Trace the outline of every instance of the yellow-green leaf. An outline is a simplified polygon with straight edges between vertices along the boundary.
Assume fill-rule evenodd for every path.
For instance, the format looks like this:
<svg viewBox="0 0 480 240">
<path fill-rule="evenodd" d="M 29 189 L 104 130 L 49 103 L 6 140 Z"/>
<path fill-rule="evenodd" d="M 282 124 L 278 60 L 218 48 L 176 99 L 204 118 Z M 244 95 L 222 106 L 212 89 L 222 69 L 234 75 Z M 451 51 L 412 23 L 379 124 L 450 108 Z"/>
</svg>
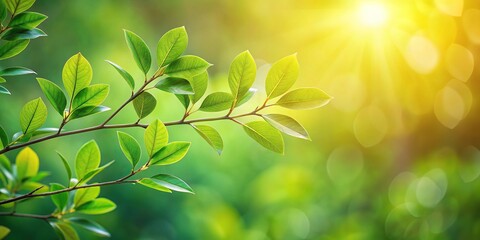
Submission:
<svg viewBox="0 0 480 240">
<path fill-rule="evenodd" d="M 80 52 L 69 59 L 64 66 L 62 73 L 62 80 L 65 88 L 71 99 L 84 88 L 90 85 L 92 78 L 93 72 L 90 64 L 84 56 Z"/>
<path fill-rule="evenodd" d="M 51 198 L 53 202 L 59 211 L 64 211 L 62 210 L 66 207 L 68 200 L 68 192 L 64 192 L 52 195 L 51 194 Z M 50 186 L 50 191 L 55 191 L 64 189 L 65 187 L 60 184 L 56 183 L 51 183 Z"/>
<path fill-rule="evenodd" d="M 157 119 L 157 120 L 153 121 L 146 129 L 145 131 L 144 138 L 145 146 L 146 146 L 149 157 L 151 157 L 159 150 L 168 143 L 168 132 L 165 126 L 161 121 Z"/>
<path fill-rule="evenodd" d="M 187 55 L 179 58 L 168 65 L 165 70 L 165 74 L 171 77 L 175 77 L 179 78 L 190 79 L 195 76 L 202 73 L 207 70 L 207 68 L 211 66 L 208 62 L 197 56 Z"/>
<path fill-rule="evenodd" d="M 149 115 L 155 109 L 157 101 L 153 95 L 147 92 L 143 92 L 133 100 L 133 105 L 139 119 L 142 119 Z"/>
<path fill-rule="evenodd" d="M 223 141 L 219 133 L 213 127 L 206 125 L 192 125 L 192 126 L 196 131 L 208 144 L 214 148 L 219 155 L 222 153 L 223 149 Z"/>
<path fill-rule="evenodd" d="M 270 99 L 277 97 L 281 95 L 290 89 L 297 79 L 299 74 L 299 67 L 297 59 L 296 54 L 294 54 L 283 58 L 274 63 L 269 71 L 267 75 L 266 82 L 266 90 L 267 98 Z"/>
<path fill-rule="evenodd" d="M 110 200 L 105 198 L 99 198 L 92 200 L 76 208 L 76 211 L 80 213 L 88 214 L 92 215 L 101 214 L 107 213 L 112 211 L 116 208 L 116 204 Z"/>
<path fill-rule="evenodd" d="M 39 167 L 39 159 L 37 155 L 31 148 L 27 147 L 26 147 L 18 153 L 16 159 L 17 175 L 17 179 L 21 181 L 22 180 L 37 175 Z"/>
<path fill-rule="evenodd" d="M 8 41 L 7 41 L 0 43 L 0 60 L 1 60 L 13 57 L 17 55 L 23 51 L 28 45 L 30 41 L 29 39 L 22 39 L 24 40 Z"/>
<path fill-rule="evenodd" d="M 97 106 L 101 104 L 105 99 L 108 95 L 109 91 L 109 85 L 105 84 L 96 84 L 87 87 L 83 89 L 74 97 L 72 107 L 72 111 L 75 111 L 77 109 L 89 106 Z"/>
<path fill-rule="evenodd" d="M 280 132 L 269 124 L 263 121 L 253 121 L 255 122 L 250 122 L 244 125 L 244 129 L 247 134 L 248 135 L 264 147 L 270 150 L 278 153 L 283 154 L 284 150 L 284 145 L 283 138 Z"/>
<path fill-rule="evenodd" d="M 54 83 L 48 80 L 41 78 L 37 78 L 37 80 L 43 92 L 56 111 L 62 116 L 66 106 L 67 102 L 66 98 L 62 90 Z"/>
<path fill-rule="evenodd" d="M 10 229 L 4 226 L 0 225 L 0 239 L 3 239 L 10 233 Z"/>
<path fill-rule="evenodd" d="M 234 100 L 236 101 L 244 96 L 255 81 L 256 73 L 256 64 L 252 56 L 248 50 L 239 54 L 233 61 L 230 67 L 228 81 Z"/>
<path fill-rule="evenodd" d="M 155 153 L 152 157 L 151 165 L 167 165 L 175 163 L 179 161 L 184 158 L 184 157 L 188 151 L 191 144 L 192 143 L 186 142 L 172 142 L 163 147 Z"/>
<path fill-rule="evenodd" d="M 41 98 L 37 98 L 25 104 L 22 109 L 20 115 L 20 123 L 23 133 L 26 135 L 33 132 L 39 128 L 45 123 L 47 116 L 47 109 L 44 103 Z"/>
<path fill-rule="evenodd" d="M 185 50 L 188 44 L 188 36 L 184 26 L 172 29 L 164 34 L 160 39 L 157 46 L 157 57 L 158 67 L 162 67 L 169 64 L 178 58 Z"/>
<path fill-rule="evenodd" d="M 86 203 L 97 198 L 99 196 L 100 192 L 100 187 L 91 187 L 89 188 L 83 188 L 76 190 L 74 197 L 74 201 L 73 201 L 75 208 L 77 208 Z"/>
<path fill-rule="evenodd" d="M 143 72 L 145 74 L 147 74 L 151 66 L 151 56 L 150 51 L 143 39 L 134 33 L 130 31 L 126 30 L 124 30 L 126 42 L 133 56 L 135 61 L 138 66 Z"/>
<path fill-rule="evenodd" d="M 308 133 L 302 125 L 300 124 L 294 119 L 288 116 L 279 114 L 265 114 L 267 115 L 262 115 L 263 118 L 274 127 L 280 131 L 284 133 L 294 137 L 303 139 L 310 140 L 309 134 Z"/>
<path fill-rule="evenodd" d="M 287 93 L 278 100 L 276 104 L 286 108 L 302 110 L 300 109 L 311 109 L 321 107 L 329 103 L 332 97 L 327 94 L 320 89 L 312 88 L 300 88 Z"/>
<path fill-rule="evenodd" d="M 92 170 L 96 169 L 99 165 L 101 160 L 100 152 L 99 148 L 97 144 L 93 139 L 82 146 L 78 152 L 76 156 L 75 166 L 77 177 L 79 181 L 83 179 L 86 174 Z"/>
<path fill-rule="evenodd" d="M 12 15 L 18 14 L 28 9 L 34 4 L 35 0 L 5 0 L 5 3 L 8 9 Z"/>
<path fill-rule="evenodd" d="M 135 138 L 134 138 L 130 135 L 126 133 L 118 131 L 117 134 L 119 143 L 122 151 L 126 157 L 130 162 L 132 164 L 132 168 L 134 168 L 140 159 L 141 153 L 141 149 L 138 143 Z"/>
<path fill-rule="evenodd" d="M 222 111 L 228 109 L 232 106 L 234 98 L 233 97 L 230 93 L 222 92 L 216 92 L 207 96 L 202 103 L 199 109 L 200 111 L 211 112 L 215 112 Z"/>
</svg>

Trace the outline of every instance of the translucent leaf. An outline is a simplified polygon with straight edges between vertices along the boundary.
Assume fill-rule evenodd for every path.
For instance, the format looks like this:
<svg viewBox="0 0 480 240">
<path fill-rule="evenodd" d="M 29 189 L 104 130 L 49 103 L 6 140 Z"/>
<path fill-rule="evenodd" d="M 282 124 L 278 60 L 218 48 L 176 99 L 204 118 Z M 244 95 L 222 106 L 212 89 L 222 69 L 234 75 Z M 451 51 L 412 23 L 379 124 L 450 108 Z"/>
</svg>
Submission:
<svg viewBox="0 0 480 240">
<path fill-rule="evenodd" d="M 125 70 L 118 65 L 110 61 L 106 60 L 106 62 L 107 62 L 115 68 L 119 74 L 120 74 L 130 87 L 132 91 L 134 90 L 135 86 L 135 82 L 132 76 Z"/>
<path fill-rule="evenodd" d="M 75 208 L 79 207 L 84 204 L 95 199 L 99 196 L 100 192 L 100 187 L 91 187 L 87 188 L 83 188 L 76 190 L 73 203 L 75 207 Z"/>
<path fill-rule="evenodd" d="M 107 213 L 112 211 L 116 208 L 116 204 L 110 200 L 105 198 L 99 198 L 90 201 L 82 205 L 77 208 L 76 209 L 77 212 L 91 215 L 102 214 Z"/>
<path fill-rule="evenodd" d="M 76 156 L 75 166 L 77 178 L 82 180 L 86 174 L 91 171 L 95 169 L 99 166 L 101 159 L 100 151 L 97 144 L 93 139 L 82 146 L 78 152 Z"/>
<path fill-rule="evenodd" d="M 163 147 L 152 156 L 152 159 L 151 164 L 154 165 L 169 165 L 177 162 L 184 158 L 184 157 L 188 151 L 191 144 L 192 143 L 186 142 L 172 142 Z"/>
<path fill-rule="evenodd" d="M 157 102 L 154 96 L 151 94 L 147 92 L 143 92 L 133 100 L 133 105 L 139 119 L 142 119 L 149 115 L 155 108 Z"/>
<path fill-rule="evenodd" d="M 304 127 L 291 117 L 279 114 L 265 114 L 267 115 L 262 115 L 263 118 L 274 127 L 280 131 L 291 136 L 303 139 L 310 140 L 310 138 L 307 132 Z"/>
<path fill-rule="evenodd" d="M 446 67 L 449 73 L 455 78 L 462 81 L 466 82 L 471 76 L 473 72 L 474 68 L 474 57 L 471 51 L 464 47 L 458 44 L 452 44 L 447 50 L 445 55 L 446 61 Z"/>
<path fill-rule="evenodd" d="M 67 160 L 66 159 L 61 153 L 57 152 L 57 154 L 60 158 L 62 161 L 67 174 L 68 180 L 70 180 L 72 176 L 71 168 Z"/>
<path fill-rule="evenodd" d="M 126 133 L 118 131 L 117 134 L 119 143 L 122 151 L 126 157 L 130 162 L 132 164 L 132 168 L 134 168 L 140 159 L 141 154 L 141 150 L 140 146 L 136 140 L 135 138 L 134 138 L 130 135 Z"/>
<path fill-rule="evenodd" d="M 87 59 L 86 60 L 80 52 L 69 59 L 64 66 L 62 73 L 62 78 L 64 86 L 68 94 L 73 98 L 79 92 L 86 87 L 89 86 L 92 79 L 92 74 L 93 74 L 91 66 Z"/>
<path fill-rule="evenodd" d="M 140 180 L 139 183 L 145 186 L 161 191 L 167 192 L 171 192 L 171 190 L 179 192 L 182 192 L 193 193 L 193 191 L 189 185 L 182 180 L 174 176 L 165 174 L 160 174 L 149 178 L 145 178 Z"/>
<path fill-rule="evenodd" d="M 163 147 L 168 143 L 168 132 L 164 124 L 159 120 L 155 120 L 146 128 L 144 136 L 144 140 L 146 148 L 150 158 L 159 150 Z"/>
<path fill-rule="evenodd" d="M 29 29 L 13 28 L 8 30 L 7 30 L 2 37 L 3 40 L 12 41 L 18 40 L 33 39 L 40 37 L 47 36 L 47 34 L 40 29 L 36 28 L 28 30 Z"/>
<path fill-rule="evenodd" d="M 18 14 L 25 11 L 31 7 L 34 4 L 35 0 L 4 0 L 8 10 L 13 14 L 11 15 Z"/>
<path fill-rule="evenodd" d="M 71 111 L 75 111 L 76 109 L 88 106 L 97 106 L 101 104 L 105 99 L 108 95 L 109 91 L 109 85 L 105 84 L 96 84 L 87 87 L 83 89 L 77 94 L 73 100 L 72 108 L 73 110 Z"/>
<path fill-rule="evenodd" d="M 65 222 L 55 221 L 57 222 L 49 222 L 50 224 L 54 229 L 60 239 L 65 240 L 80 240 L 80 239 L 77 233 L 73 227 L 69 224 Z"/>
<path fill-rule="evenodd" d="M 9 67 L 11 68 L 7 68 L 0 70 L 0 76 L 4 77 L 9 76 L 15 76 L 31 74 L 35 74 L 37 73 L 32 70 L 24 67 Z"/>
<path fill-rule="evenodd" d="M 20 40 L 12 41 L 2 42 L 0 46 L 0 60 L 1 60 L 13 57 L 17 55 L 23 51 L 28 45 L 30 41 L 31 40 L 26 39 L 24 40 Z"/>
<path fill-rule="evenodd" d="M 160 191 L 171 193 L 172 191 L 169 189 L 159 184 L 155 181 L 153 179 L 147 178 L 143 178 L 138 181 L 138 183 L 144 186 Z"/>
<path fill-rule="evenodd" d="M 73 217 L 66 219 L 70 222 L 87 230 L 94 233 L 99 236 L 104 237 L 109 237 L 111 236 L 109 232 L 104 228 L 102 226 L 95 222 L 84 218 Z"/>
<path fill-rule="evenodd" d="M 194 90 L 193 90 L 192 86 L 188 80 L 180 78 L 173 78 L 169 77 L 161 80 L 155 86 L 156 88 L 166 92 L 183 95 L 187 94 L 194 94 Z"/>
<path fill-rule="evenodd" d="M 213 127 L 206 125 L 192 125 L 192 126 L 196 131 L 208 144 L 214 148 L 219 155 L 222 153 L 223 149 L 223 141 L 220 134 Z"/>
<path fill-rule="evenodd" d="M 202 103 L 199 109 L 200 111 L 211 112 L 215 112 L 222 111 L 228 109 L 232 106 L 234 98 L 233 97 L 230 93 L 222 92 L 216 92 L 207 96 Z"/>
<path fill-rule="evenodd" d="M 15 16 L 12 20 L 9 25 L 9 27 L 16 28 L 28 29 L 32 29 L 36 27 L 40 24 L 46 19 L 47 19 L 47 16 L 39 13 L 33 12 L 24 12 Z"/>
<path fill-rule="evenodd" d="M 144 40 L 134 33 L 130 31 L 126 30 L 124 30 L 126 42 L 133 56 L 135 61 L 138 66 L 143 72 L 145 74 L 147 74 L 150 69 L 151 65 L 151 56 L 150 51 Z"/>
<path fill-rule="evenodd" d="M 272 151 L 282 154 L 284 153 L 284 145 L 283 138 L 280 132 L 276 129 L 266 122 L 262 121 L 253 121 L 255 122 L 250 122 L 244 125 L 244 129 L 247 134 L 248 135 L 264 147 Z"/>
<path fill-rule="evenodd" d="M 202 73 L 208 69 L 211 65 L 203 59 L 197 56 L 187 55 L 179 58 L 168 65 L 165 70 L 165 74 L 171 77 L 175 77 L 179 78 L 190 79 L 197 75 Z"/>
<path fill-rule="evenodd" d="M 36 175 L 37 175 L 39 167 L 39 159 L 37 155 L 31 148 L 27 147 L 26 147 L 17 154 L 16 161 L 17 175 L 17 179 L 21 181 L 26 178 L 32 177 Z"/>
<path fill-rule="evenodd" d="M 237 107 L 238 107 L 244 104 L 250 100 L 254 95 L 257 91 L 258 90 L 254 88 L 250 88 L 246 94 L 241 98 L 237 101 L 236 106 Z"/>
<path fill-rule="evenodd" d="M 276 104 L 286 108 L 295 109 L 311 109 L 321 107 L 329 103 L 332 98 L 327 94 L 320 89 L 312 88 L 301 88 L 289 92 L 283 96 L 278 100 Z"/>
<path fill-rule="evenodd" d="M 188 36 L 184 26 L 176 28 L 169 31 L 162 36 L 159 41 L 157 47 L 157 62 L 160 68 L 169 64 L 178 58 L 185 50 L 188 44 Z"/>
<path fill-rule="evenodd" d="M 190 79 L 190 84 L 192 85 L 194 92 L 194 94 L 188 96 L 193 103 L 195 103 L 199 101 L 205 93 L 207 89 L 209 76 L 207 71 L 206 71 L 202 73 L 198 75 L 197 75 Z"/>
<path fill-rule="evenodd" d="M 33 132 L 44 124 L 46 120 L 47 114 L 47 109 L 40 97 L 36 99 L 31 101 L 24 105 L 21 111 L 20 116 L 20 123 L 22 130 L 24 134 L 28 134 Z"/>
<path fill-rule="evenodd" d="M 73 112 L 69 117 L 71 120 L 84 117 L 98 113 L 100 113 L 111 110 L 109 107 L 103 106 L 88 106 L 77 109 Z"/>
<path fill-rule="evenodd" d="M 254 82 L 256 77 L 256 64 L 252 56 L 249 51 L 245 51 L 236 56 L 232 63 L 230 67 L 228 79 L 229 86 L 235 101 L 238 99 L 243 97 L 248 91 Z"/>
<path fill-rule="evenodd" d="M 299 74 L 299 67 L 297 59 L 296 54 L 294 54 L 283 58 L 274 63 L 269 71 L 267 75 L 265 88 L 266 87 L 267 98 L 271 99 L 281 95 L 290 89 L 297 79 Z"/>
<path fill-rule="evenodd" d="M 68 200 L 68 192 L 62 192 L 62 193 L 51 195 L 51 198 L 53 202 L 59 211 L 64 211 L 62 210 L 66 207 Z M 51 183 L 50 186 L 50 191 L 55 191 L 65 189 L 65 187 L 60 184 L 56 183 Z"/>
<path fill-rule="evenodd" d="M 66 98 L 62 90 L 54 83 L 48 80 L 41 78 L 37 78 L 37 80 L 43 92 L 56 111 L 63 117 L 63 113 L 65 109 L 67 102 Z"/>
</svg>

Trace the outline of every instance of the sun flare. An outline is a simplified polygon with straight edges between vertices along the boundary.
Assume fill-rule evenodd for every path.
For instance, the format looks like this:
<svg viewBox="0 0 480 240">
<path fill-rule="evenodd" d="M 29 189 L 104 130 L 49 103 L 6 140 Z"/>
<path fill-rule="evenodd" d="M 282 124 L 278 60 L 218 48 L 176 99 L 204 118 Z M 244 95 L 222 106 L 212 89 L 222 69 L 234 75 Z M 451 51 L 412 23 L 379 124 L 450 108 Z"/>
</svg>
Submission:
<svg viewBox="0 0 480 240">
<path fill-rule="evenodd" d="M 361 5 L 358 11 L 358 16 L 361 24 L 368 27 L 378 27 L 382 26 L 387 22 L 388 18 L 388 12 L 387 8 L 383 4 L 377 3 L 366 3 Z"/>
</svg>

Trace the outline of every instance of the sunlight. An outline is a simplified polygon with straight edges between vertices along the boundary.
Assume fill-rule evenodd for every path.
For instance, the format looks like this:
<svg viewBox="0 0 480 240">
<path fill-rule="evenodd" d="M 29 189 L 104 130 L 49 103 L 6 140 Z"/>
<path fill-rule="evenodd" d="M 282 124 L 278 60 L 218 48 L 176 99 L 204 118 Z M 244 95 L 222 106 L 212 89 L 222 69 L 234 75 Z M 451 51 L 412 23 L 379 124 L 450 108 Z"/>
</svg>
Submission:
<svg viewBox="0 0 480 240">
<path fill-rule="evenodd" d="M 378 27 L 382 26 L 387 22 L 388 18 L 388 11 L 386 7 L 382 4 L 378 3 L 366 3 L 362 5 L 361 5 L 358 12 L 358 16 L 360 21 L 364 26 L 371 27 Z"/>
</svg>

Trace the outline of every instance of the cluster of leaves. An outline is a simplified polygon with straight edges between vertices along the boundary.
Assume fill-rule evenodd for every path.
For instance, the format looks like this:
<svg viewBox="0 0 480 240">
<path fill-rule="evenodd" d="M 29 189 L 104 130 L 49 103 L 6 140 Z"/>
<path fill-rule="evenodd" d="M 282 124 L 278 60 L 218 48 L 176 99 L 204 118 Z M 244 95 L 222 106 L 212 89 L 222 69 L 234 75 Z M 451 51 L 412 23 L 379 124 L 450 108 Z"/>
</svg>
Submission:
<svg viewBox="0 0 480 240">
<path fill-rule="evenodd" d="M 46 35 L 42 30 L 37 28 L 47 17 L 47 16 L 40 13 L 26 11 L 34 4 L 35 0 L 0 0 L 0 60 L 8 59 L 17 55 L 23 51 L 28 45 L 31 39 L 41 37 Z M 12 67 L 0 70 L 0 83 L 5 83 L 6 81 L 4 77 L 15 76 L 34 73 L 32 70 L 21 67 Z M 0 94 L 10 94 L 9 90 L 0 85 Z"/>
<path fill-rule="evenodd" d="M 155 166 L 174 164 L 184 158 L 190 148 L 190 142 L 169 142 L 168 125 L 189 125 L 220 154 L 223 150 L 223 141 L 218 131 L 211 126 L 196 123 L 223 120 L 228 120 L 240 125 L 250 137 L 266 148 L 278 153 L 284 153 L 284 142 L 281 132 L 298 138 L 309 139 L 307 131 L 295 120 L 289 116 L 272 113 L 260 113 L 264 109 L 277 106 L 293 109 L 309 109 L 324 106 L 332 98 L 317 88 L 302 88 L 289 91 L 297 80 L 299 70 L 296 54 L 285 57 L 274 63 L 268 73 L 265 85 L 266 98 L 262 105 L 258 106 L 251 112 L 234 115 L 236 108 L 250 100 L 258 91 L 251 88 L 255 81 L 257 66 L 250 52 L 246 51 L 239 54 L 233 61 L 230 67 L 228 81 L 230 92 L 215 92 L 204 97 L 208 86 L 208 76 L 207 69 L 212 65 L 200 57 L 191 55 L 182 55 L 187 48 L 188 36 L 184 26 L 167 31 L 160 39 L 156 50 L 157 69 L 149 76 L 152 63 L 151 51 L 142 38 L 130 31 L 124 31 L 127 44 L 138 67 L 144 75 L 143 84 L 138 87 L 133 76 L 113 61 L 106 61 L 115 68 L 131 89 L 130 97 L 101 124 L 91 127 L 68 132 L 62 131 L 64 126 L 75 119 L 110 110 L 110 108 L 101 105 L 108 95 L 109 88 L 107 84 L 91 84 L 92 76 L 92 69 L 86 58 L 79 53 L 71 57 L 65 64 L 62 72 L 63 90 L 54 82 L 41 78 L 37 78 L 40 87 L 53 108 L 62 117 L 58 127 L 42 128 L 46 120 L 47 107 L 40 97 L 26 103 L 20 113 L 21 132 L 14 134 L 10 142 L 7 132 L 0 127 L 1 178 L 4 186 L 0 192 L 0 205 L 13 206 L 21 200 L 28 200 L 36 197 L 51 196 L 56 208 L 50 215 L 29 215 L 35 218 L 40 218 L 48 221 L 62 239 L 79 239 L 74 226 L 83 227 L 102 236 L 109 236 L 108 232 L 98 224 L 76 214 L 103 214 L 115 209 L 115 203 L 105 198 L 97 198 L 102 186 L 127 183 L 136 183 L 159 191 L 170 192 L 174 191 L 192 193 L 191 187 L 179 178 L 168 174 L 160 173 L 147 178 L 131 179 L 138 173 Z M 39 182 L 46 173 L 37 173 L 39 163 L 38 158 L 29 145 L 62 136 L 108 128 L 123 128 L 125 127 L 145 127 L 144 138 L 147 158 L 143 161 L 141 147 L 135 138 L 125 132 L 117 131 L 120 148 L 131 165 L 130 173 L 121 178 L 107 182 L 89 183 L 92 179 L 113 163 L 113 161 L 100 166 L 100 149 L 94 140 L 88 142 L 78 151 L 75 161 L 75 178 L 67 160 L 59 154 L 68 176 L 68 185 L 57 183 L 43 184 Z M 157 118 L 148 125 L 139 122 L 152 113 L 156 106 L 157 101 L 154 95 L 150 93 L 154 88 L 173 94 L 179 99 L 185 110 L 184 115 L 180 120 L 172 122 L 163 122 Z M 122 109 L 132 102 L 138 120 L 128 124 L 107 125 Z M 209 112 L 227 112 L 223 115 L 207 118 L 190 119 L 191 115 L 198 111 Z M 18 155 L 15 166 L 11 166 L 9 161 L 3 153 L 26 146 Z M 257 121 L 243 122 L 238 119 L 250 116 L 261 118 Z M 17 212 L 11 211 L 0 215 L 21 216 Z"/>
</svg>

